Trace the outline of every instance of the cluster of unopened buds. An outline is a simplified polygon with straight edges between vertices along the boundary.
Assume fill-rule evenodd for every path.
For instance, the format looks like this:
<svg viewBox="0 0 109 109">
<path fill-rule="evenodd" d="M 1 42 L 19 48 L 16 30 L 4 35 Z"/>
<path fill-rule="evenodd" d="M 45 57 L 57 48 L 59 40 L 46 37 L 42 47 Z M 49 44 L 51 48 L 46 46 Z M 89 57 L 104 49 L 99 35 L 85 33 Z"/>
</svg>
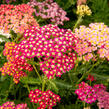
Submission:
<svg viewBox="0 0 109 109">
<path fill-rule="evenodd" d="M 38 103 L 39 103 L 40 106 L 36 109 L 46 109 L 44 108 L 52 109 L 52 107 L 56 105 L 57 102 L 60 102 L 60 98 L 61 100 L 60 96 L 55 94 L 51 91 L 50 90 L 46 91 L 43 92 L 38 89 L 33 90 L 35 91 L 31 90 L 29 96 L 29 97 L 31 100 L 31 102 Z"/>
<path fill-rule="evenodd" d="M 96 91 L 93 87 L 90 86 L 86 83 L 85 82 L 81 82 L 79 85 L 79 89 L 76 89 L 75 93 L 79 96 L 78 97 L 80 100 L 90 104 L 96 101 L 97 100 L 97 96 Z"/>
<path fill-rule="evenodd" d="M 3 106 L 0 106 L 0 109 L 30 109 L 28 108 L 26 102 L 25 104 L 21 104 L 15 105 L 15 103 L 13 102 L 8 101 L 5 103 L 1 105 Z"/>
<path fill-rule="evenodd" d="M 60 76 L 67 71 L 71 70 L 74 66 L 76 58 L 76 54 L 72 51 L 74 49 L 77 42 L 77 40 L 74 36 L 71 30 L 63 29 L 61 29 L 54 25 L 48 24 L 50 25 L 42 26 L 44 27 L 39 27 L 35 26 L 31 27 L 31 29 L 26 30 L 24 34 L 25 39 L 20 42 L 19 44 L 15 44 L 12 51 L 13 57 L 16 59 L 22 59 L 20 60 L 30 59 L 36 57 L 40 59 L 40 69 L 46 74 L 48 78 L 52 78 L 56 73 L 56 76 Z"/>
<path fill-rule="evenodd" d="M 80 40 L 76 46 L 77 46 L 75 50 L 78 54 L 79 56 L 83 56 L 83 59 L 87 61 L 88 61 L 94 57 L 95 55 L 99 54 L 100 59 L 101 58 L 105 58 L 109 60 L 109 27 L 107 26 L 103 23 L 93 23 L 89 24 L 89 27 L 84 26 L 80 26 L 80 28 L 79 29 L 75 29 L 75 36 L 79 38 Z"/>
<path fill-rule="evenodd" d="M 76 11 L 77 15 L 83 16 L 88 15 L 88 16 L 91 15 L 92 12 L 91 12 L 90 8 L 86 5 L 78 5 L 77 8 L 77 13 Z"/>
<path fill-rule="evenodd" d="M 64 21 L 68 21 L 70 19 L 67 17 L 66 16 L 67 13 L 61 8 L 59 6 L 56 2 L 53 2 L 53 0 L 46 0 L 42 2 L 38 2 L 35 0 L 30 0 L 32 1 L 28 2 L 28 6 L 29 4 L 30 6 L 36 8 L 34 7 L 38 7 L 36 9 L 35 15 L 36 13 L 36 16 L 39 16 L 43 18 L 44 19 L 50 19 L 50 21 L 56 25 L 61 24 L 62 26 Z"/>
<path fill-rule="evenodd" d="M 5 33 L 10 33 L 10 30 L 12 30 L 16 33 L 21 33 L 21 34 L 23 33 L 25 29 L 27 29 L 33 25 L 38 25 L 38 24 L 35 19 L 32 15 L 32 14 L 34 11 L 35 10 L 28 5 L 27 4 L 15 5 L 17 6 L 11 5 L 9 5 L 3 4 L 1 5 L 0 6 L 0 30 L 1 30 Z"/>
<path fill-rule="evenodd" d="M 12 55 L 14 54 L 12 54 L 13 46 L 16 44 L 14 42 L 10 42 L 5 44 L 5 48 L 3 52 L 4 52 L 4 56 L 7 56 L 8 62 L 7 61 L 1 69 L 0 67 L 1 74 L 5 76 L 7 74 L 11 76 L 13 76 L 13 80 L 17 85 L 18 81 L 19 83 L 20 77 L 26 76 L 26 72 L 25 74 L 24 70 L 27 71 L 25 70 L 32 71 L 33 68 L 32 68 L 30 64 L 27 64 L 26 60 L 19 59 L 15 59 Z"/>
<path fill-rule="evenodd" d="M 89 74 L 87 78 L 87 80 L 91 81 L 91 82 L 96 80 L 93 75 Z"/>
</svg>

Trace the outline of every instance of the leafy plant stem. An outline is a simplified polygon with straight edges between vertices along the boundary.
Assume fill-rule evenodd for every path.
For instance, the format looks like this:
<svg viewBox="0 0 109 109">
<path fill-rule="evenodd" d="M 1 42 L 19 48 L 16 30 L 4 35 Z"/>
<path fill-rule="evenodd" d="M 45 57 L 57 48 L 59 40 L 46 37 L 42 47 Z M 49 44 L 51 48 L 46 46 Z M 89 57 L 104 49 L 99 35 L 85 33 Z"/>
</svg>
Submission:
<svg viewBox="0 0 109 109">
<path fill-rule="evenodd" d="M 42 59 L 38 58 L 40 62 L 42 61 L 40 60 Z"/>
<path fill-rule="evenodd" d="M 26 84 L 27 89 L 30 94 L 30 89 L 28 84 Z M 35 106 L 33 102 L 32 103 L 34 109 L 35 109 Z"/>
<path fill-rule="evenodd" d="M 91 85 L 91 79 L 90 81 L 90 87 Z"/>
<path fill-rule="evenodd" d="M 79 16 L 77 21 L 74 26 L 73 31 L 73 33 L 76 27 L 77 29 L 77 26 L 81 23 L 82 19 L 82 16 Z"/>
<path fill-rule="evenodd" d="M 85 109 L 85 102 L 83 102 L 84 107 Z"/>
<path fill-rule="evenodd" d="M 83 74 L 81 78 L 78 80 L 76 84 L 78 84 L 82 81 L 86 74 L 90 72 L 98 63 L 99 65 L 99 61 L 98 61 L 94 64 L 93 65 L 87 72 Z"/>
<path fill-rule="evenodd" d="M 44 90 L 46 81 L 45 80 L 45 75 L 42 83 L 42 93 Z"/>
<path fill-rule="evenodd" d="M 9 89 L 8 88 L 6 99 L 5 97 L 5 101 L 8 97 L 10 91 L 14 84 L 12 77 L 11 77 Z"/>
<path fill-rule="evenodd" d="M 72 81 L 70 73 L 68 71 L 68 75 L 71 82 L 72 84 Z"/>
<path fill-rule="evenodd" d="M 22 35 L 18 34 L 17 35 L 17 36 L 14 40 L 14 42 L 17 42 L 18 40 Z"/>
<path fill-rule="evenodd" d="M 33 67 L 38 76 L 40 80 L 40 82 L 41 80 L 42 82 L 41 77 L 34 64 Z"/>
</svg>

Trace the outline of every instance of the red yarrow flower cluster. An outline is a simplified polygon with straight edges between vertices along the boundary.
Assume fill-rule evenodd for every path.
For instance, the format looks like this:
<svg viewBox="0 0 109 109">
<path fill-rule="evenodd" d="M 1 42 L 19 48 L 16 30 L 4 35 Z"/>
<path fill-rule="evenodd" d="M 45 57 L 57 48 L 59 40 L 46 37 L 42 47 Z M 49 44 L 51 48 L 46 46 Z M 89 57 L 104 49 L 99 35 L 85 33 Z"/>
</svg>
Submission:
<svg viewBox="0 0 109 109">
<path fill-rule="evenodd" d="M 50 90 L 46 91 L 43 92 L 38 89 L 33 90 L 35 91 L 31 90 L 29 96 L 29 97 L 31 100 L 31 102 L 38 103 L 39 103 L 40 106 L 36 109 L 46 109 L 44 108 L 52 109 L 52 107 L 56 105 L 57 102 L 60 102 L 60 98 L 61 100 L 60 96 L 55 94 L 51 91 Z"/>
<path fill-rule="evenodd" d="M 93 77 L 90 73 L 87 78 L 87 80 L 94 81 L 95 81 L 94 75 Z"/>
<path fill-rule="evenodd" d="M 48 25 L 41 27 L 31 27 L 31 29 L 26 30 L 24 34 L 25 39 L 20 42 L 20 43 L 15 45 L 12 53 L 15 59 L 30 59 L 36 57 L 41 58 L 40 63 L 40 68 L 48 78 L 53 78 L 54 75 L 59 76 L 59 77 L 64 73 L 67 71 L 71 70 L 74 66 L 76 58 L 76 54 L 73 52 L 73 48 L 74 50 L 76 44 L 78 41 L 73 34 L 71 30 L 65 29 L 61 29 L 54 25 L 48 24 L 50 25 Z"/>
<path fill-rule="evenodd" d="M 0 109 L 30 109 L 28 108 L 26 102 L 25 104 L 21 104 L 15 105 L 15 103 L 13 102 L 8 101 L 5 103 L 1 105 L 3 106 L 0 106 Z"/>
<path fill-rule="evenodd" d="M 96 101 L 97 99 L 97 97 L 96 90 L 92 87 L 87 84 L 88 83 L 82 82 L 79 84 L 79 89 L 76 89 L 75 93 L 77 94 L 79 99 L 85 102 L 90 104 Z"/>
<path fill-rule="evenodd" d="M 26 60 L 19 59 L 15 59 L 13 56 L 12 51 L 15 44 L 14 42 L 10 42 L 5 44 L 5 48 L 3 52 L 4 54 L 4 56 L 6 56 L 8 60 L 8 62 L 6 62 L 2 68 L 0 68 L 1 73 L 2 71 L 2 75 L 6 75 L 7 74 L 11 76 L 13 76 L 13 80 L 17 85 L 18 81 L 19 83 L 20 77 L 26 76 L 26 72 L 25 74 L 24 70 L 32 71 L 32 69 L 33 69 L 29 63 L 28 65 Z"/>
<path fill-rule="evenodd" d="M 25 30 L 29 28 L 34 25 L 38 25 L 38 24 L 32 15 L 32 14 L 34 11 L 34 9 L 30 7 L 30 6 L 26 4 L 16 5 L 17 6 L 11 5 L 6 5 L 2 4 L 1 6 L 0 4 L 0 30 L 1 30 L 5 33 L 10 33 L 11 28 L 15 33 L 21 33 L 21 35 L 24 31 Z"/>
<path fill-rule="evenodd" d="M 61 24 L 62 26 L 64 21 L 68 21 L 70 19 L 67 17 L 66 16 L 67 13 L 61 8 L 59 6 L 56 2 L 53 2 L 53 0 L 46 0 L 42 2 L 38 2 L 35 0 L 30 0 L 32 1 L 28 2 L 28 6 L 29 5 L 34 8 L 36 8 L 35 14 L 37 15 L 35 16 L 39 16 L 43 18 L 44 19 L 50 19 L 50 21 L 56 25 Z"/>
</svg>

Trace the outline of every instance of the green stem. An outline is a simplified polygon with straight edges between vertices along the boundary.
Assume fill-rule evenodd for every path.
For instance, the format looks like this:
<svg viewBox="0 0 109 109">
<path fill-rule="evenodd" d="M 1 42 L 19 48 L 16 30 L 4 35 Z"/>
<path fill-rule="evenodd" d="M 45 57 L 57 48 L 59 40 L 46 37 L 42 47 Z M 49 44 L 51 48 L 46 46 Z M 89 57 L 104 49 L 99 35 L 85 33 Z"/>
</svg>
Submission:
<svg viewBox="0 0 109 109">
<path fill-rule="evenodd" d="M 22 37 L 19 42 L 20 42 L 26 38 Z"/>
<path fill-rule="evenodd" d="M 85 109 L 85 102 L 83 102 L 84 106 Z"/>
<path fill-rule="evenodd" d="M 45 80 L 45 75 L 42 83 L 42 93 L 44 90 L 46 81 Z"/>
<path fill-rule="evenodd" d="M 77 26 L 81 23 L 82 19 L 82 16 L 79 16 L 77 21 L 75 25 L 74 24 L 73 33 L 75 29 L 76 27 L 77 29 Z"/>
<path fill-rule="evenodd" d="M 45 85 L 45 79 L 42 83 L 42 93 L 44 91 Z"/>
<path fill-rule="evenodd" d="M 68 71 L 68 75 L 71 82 L 72 84 L 72 81 L 70 73 Z"/>
<path fill-rule="evenodd" d="M 42 59 L 38 58 L 40 62 L 42 61 L 40 60 Z"/>
<path fill-rule="evenodd" d="M 84 79 L 85 75 L 91 71 L 98 63 L 99 65 L 99 61 L 97 61 L 91 68 L 91 69 L 82 75 L 82 77 L 78 80 L 76 84 L 78 84 Z"/>
<path fill-rule="evenodd" d="M 14 40 L 14 42 L 17 42 L 18 40 L 22 35 L 18 34 L 17 35 L 17 36 Z"/>
<path fill-rule="evenodd" d="M 14 83 L 12 78 L 11 77 L 10 83 L 9 90 L 8 88 L 6 99 L 5 97 L 5 101 L 8 97 L 9 93 L 10 92 L 12 87 L 13 87 Z"/>
<path fill-rule="evenodd" d="M 78 63 L 76 63 L 76 64 L 74 69 L 75 73 L 78 66 Z"/>
<path fill-rule="evenodd" d="M 91 85 L 91 79 L 90 81 L 90 87 Z"/>
<path fill-rule="evenodd" d="M 41 77 L 36 68 L 34 64 L 33 67 L 38 76 L 40 80 L 40 82 L 41 80 L 42 82 Z"/>
<path fill-rule="evenodd" d="M 28 84 L 26 84 L 27 89 L 30 94 L 30 89 Z M 35 106 L 33 102 L 32 103 L 34 109 L 35 109 Z"/>
</svg>

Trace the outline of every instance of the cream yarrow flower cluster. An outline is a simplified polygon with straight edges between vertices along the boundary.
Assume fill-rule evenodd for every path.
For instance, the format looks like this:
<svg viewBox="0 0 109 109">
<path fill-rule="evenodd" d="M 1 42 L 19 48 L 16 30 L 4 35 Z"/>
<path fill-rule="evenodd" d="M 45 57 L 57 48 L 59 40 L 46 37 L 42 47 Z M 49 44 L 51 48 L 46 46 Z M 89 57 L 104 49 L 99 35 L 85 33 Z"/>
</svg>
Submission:
<svg viewBox="0 0 109 109">
<path fill-rule="evenodd" d="M 86 5 L 79 5 L 77 6 L 77 10 L 76 14 L 81 16 L 85 16 L 86 15 L 90 16 L 92 12 L 91 12 L 90 8 Z"/>
</svg>

